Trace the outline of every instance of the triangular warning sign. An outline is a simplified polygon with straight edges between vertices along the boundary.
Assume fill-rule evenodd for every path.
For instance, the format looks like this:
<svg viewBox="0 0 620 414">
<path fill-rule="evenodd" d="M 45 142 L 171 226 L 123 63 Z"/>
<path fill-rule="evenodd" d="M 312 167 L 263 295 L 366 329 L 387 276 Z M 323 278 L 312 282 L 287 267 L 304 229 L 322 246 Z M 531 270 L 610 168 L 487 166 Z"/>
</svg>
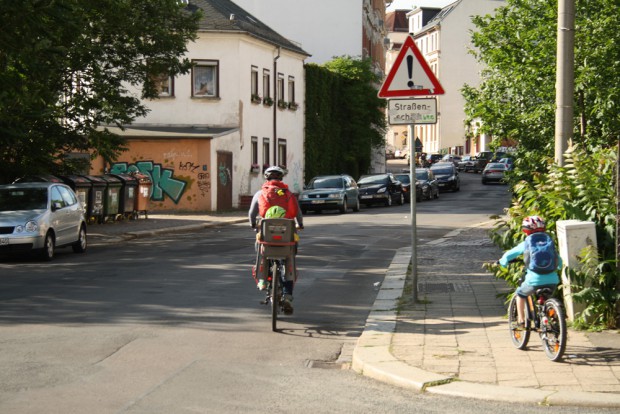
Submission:
<svg viewBox="0 0 620 414">
<path fill-rule="evenodd" d="M 412 36 L 408 36 L 405 41 L 393 65 L 378 94 L 379 98 L 407 97 L 444 94 L 444 90 L 419 50 L 415 44 Z"/>
</svg>

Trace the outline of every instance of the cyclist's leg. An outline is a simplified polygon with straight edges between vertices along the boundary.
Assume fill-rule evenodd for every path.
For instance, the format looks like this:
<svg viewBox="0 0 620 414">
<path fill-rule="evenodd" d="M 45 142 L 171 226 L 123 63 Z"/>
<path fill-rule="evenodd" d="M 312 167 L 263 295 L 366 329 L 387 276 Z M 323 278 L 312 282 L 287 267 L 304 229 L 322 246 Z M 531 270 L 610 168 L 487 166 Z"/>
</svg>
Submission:
<svg viewBox="0 0 620 414">
<path fill-rule="evenodd" d="M 527 297 L 533 293 L 535 289 L 526 282 L 524 281 L 516 290 L 517 299 L 517 303 L 518 323 L 522 325 L 525 321 L 526 304 Z"/>
<path fill-rule="evenodd" d="M 257 252 L 255 265 L 257 282 L 257 288 L 260 290 L 265 290 L 267 287 L 267 282 L 268 271 L 265 258 L 262 252 L 262 246 L 257 243 Z"/>
</svg>

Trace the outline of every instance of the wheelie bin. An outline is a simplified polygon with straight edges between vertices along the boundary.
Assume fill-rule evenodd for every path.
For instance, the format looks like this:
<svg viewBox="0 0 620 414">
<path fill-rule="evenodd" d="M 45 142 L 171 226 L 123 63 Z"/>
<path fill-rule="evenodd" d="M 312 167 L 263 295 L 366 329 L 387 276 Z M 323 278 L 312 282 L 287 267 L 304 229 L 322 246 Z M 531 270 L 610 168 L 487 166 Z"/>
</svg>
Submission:
<svg viewBox="0 0 620 414">
<path fill-rule="evenodd" d="M 148 212 L 152 188 L 152 182 L 149 175 L 143 173 L 137 172 L 131 173 L 137 181 L 138 185 L 138 193 L 135 199 L 134 218 L 137 219 L 140 213 L 144 214 L 146 220 L 148 217 Z"/>
<path fill-rule="evenodd" d="M 86 178 L 82 176 L 76 175 L 68 175 L 59 177 L 68 185 L 72 188 L 78 197 L 83 207 L 85 212 L 88 213 L 88 207 L 92 186 L 91 181 Z"/>
<path fill-rule="evenodd" d="M 121 186 L 119 204 L 119 214 L 124 218 L 133 218 L 135 215 L 135 207 L 138 184 L 138 180 L 130 174 L 121 173 L 119 174 L 109 174 L 112 176 L 118 178 L 121 182 Z"/>
<path fill-rule="evenodd" d="M 87 211 L 87 219 L 90 223 L 95 222 L 103 222 L 105 191 L 106 193 L 107 182 L 100 177 L 96 176 L 86 175 L 84 176 L 91 184 L 91 189 L 88 200 Z"/>
<path fill-rule="evenodd" d="M 121 180 L 118 178 L 108 174 L 100 176 L 106 183 L 106 190 L 104 196 L 104 205 L 103 220 L 104 222 L 109 220 L 114 221 L 116 220 L 119 213 L 120 194 L 122 185 Z"/>
</svg>

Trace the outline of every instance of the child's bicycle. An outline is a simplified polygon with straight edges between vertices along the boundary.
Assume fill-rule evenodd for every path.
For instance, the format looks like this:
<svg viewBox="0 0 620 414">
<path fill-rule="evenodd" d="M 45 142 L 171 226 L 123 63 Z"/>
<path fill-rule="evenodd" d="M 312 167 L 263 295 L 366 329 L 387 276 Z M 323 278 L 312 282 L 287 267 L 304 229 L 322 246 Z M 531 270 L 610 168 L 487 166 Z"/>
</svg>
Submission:
<svg viewBox="0 0 620 414">
<path fill-rule="evenodd" d="M 283 283 L 285 279 L 287 259 L 293 253 L 296 246 L 295 237 L 295 224 L 294 220 L 279 218 L 273 218 L 271 219 L 262 219 L 260 223 L 260 237 L 257 241 L 258 245 L 257 254 L 262 255 L 268 270 L 267 280 L 268 284 L 266 291 L 266 298 L 260 304 L 271 305 L 272 317 L 272 331 L 277 332 L 277 324 L 278 314 L 284 313 L 283 302 Z M 257 259 L 257 264 L 261 261 Z"/>
<path fill-rule="evenodd" d="M 565 314 L 563 307 L 559 300 L 552 297 L 553 291 L 548 288 L 536 289 L 538 290 L 527 298 L 526 315 L 525 323 L 523 328 L 517 328 L 518 317 L 517 310 L 516 294 L 512 299 L 508 308 L 508 317 L 509 329 L 512 342 L 515 347 L 522 350 L 526 348 L 532 331 L 538 332 L 547 357 L 552 361 L 556 362 L 562 359 L 566 346 L 567 332 Z"/>
</svg>

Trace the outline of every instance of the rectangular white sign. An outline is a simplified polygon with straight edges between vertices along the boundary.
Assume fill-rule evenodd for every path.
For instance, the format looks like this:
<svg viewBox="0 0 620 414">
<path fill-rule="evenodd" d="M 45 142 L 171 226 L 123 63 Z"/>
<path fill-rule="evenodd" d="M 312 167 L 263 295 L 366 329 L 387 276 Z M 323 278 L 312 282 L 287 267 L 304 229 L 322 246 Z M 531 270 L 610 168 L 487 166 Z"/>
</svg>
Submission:
<svg viewBox="0 0 620 414">
<path fill-rule="evenodd" d="M 414 99 L 390 99 L 388 102 L 388 112 L 389 124 L 393 125 L 414 124 L 435 124 L 437 121 L 437 104 L 435 98 L 416 98 Z"/>
</svg>

